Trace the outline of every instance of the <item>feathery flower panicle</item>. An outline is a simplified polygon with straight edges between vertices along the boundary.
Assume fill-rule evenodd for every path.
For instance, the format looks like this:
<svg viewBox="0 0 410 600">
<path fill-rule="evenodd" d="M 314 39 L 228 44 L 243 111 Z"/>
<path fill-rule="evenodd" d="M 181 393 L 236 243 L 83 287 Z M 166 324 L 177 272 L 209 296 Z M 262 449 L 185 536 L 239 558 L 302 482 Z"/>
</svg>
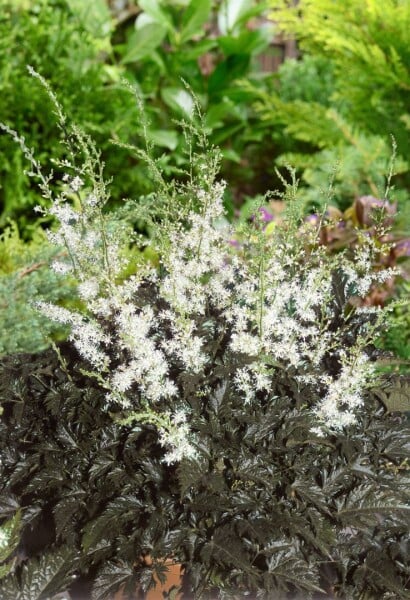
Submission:
<svg viewBox="0 0 410 600">
<path fill-rule="evenodd" d="M 159 427 L 159 441 L 164 447 L 169 449 L 164 456 L 164 462 L 168 464 L 179 462 L 185 458 L 192 458 L 196 456 L 197 452 L 191 440 L 192 437 L 187 419 L 186 413 L 182 410 L 178 410 L 171 415 L 166 415 L 169 420 L 168 427 Z"/>
<path fill-rule="evenodd" d="M 110 337 L 97 322 L 88 319 L 82 315 L 59 306 L 44 302 L 37 302 L 36 306 L 40 312 L 59 323 L 65 325 L 69 325 L 71 329 L 69 339 L 73 341 L 74 345 L 81 356 L 90 362 L 91 365 L 98 370 L 104 372 L 108 367 L 110 360 L 108 354 L 104 351 L 104 347 L 108 347 L 110 343 Z"/>
</svg>

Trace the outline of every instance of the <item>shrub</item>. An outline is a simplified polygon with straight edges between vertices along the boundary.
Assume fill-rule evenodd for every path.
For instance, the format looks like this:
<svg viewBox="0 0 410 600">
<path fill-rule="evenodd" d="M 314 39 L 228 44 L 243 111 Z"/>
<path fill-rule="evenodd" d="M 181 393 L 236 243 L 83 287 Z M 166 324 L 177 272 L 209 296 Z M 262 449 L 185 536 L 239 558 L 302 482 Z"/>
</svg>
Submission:
<svg viewBox="0 0 410 600">
<path fill-rule="evenodd" d="M 54 303 L 70 304 L 70 300 L 75 298 L 76 288 L 73 281 L 63 277 L 50 269 L 50 264 L 60 256 L 64 251 L 48 244 L 45 236 L 39 230 L 28 244 L 22 240 L 16 223 L 11 223 L 0 236 L 0 355 L 22 352 L 33 352 L 45 349 L 50 344 L 50 338 L 57 340 L 64 336 L 64 329 L 36 310 L 32 303 L 37 300 L 50 301 Z"/>
<path fill-rule="evenodd" d="M 271 16 L 284 34 L 295 37 L 302 52 L 301 60 L 295 65 L 294 61 L 282 66 L 277 91 L 260 90 L 257 109 L 262 118 L 274 129 L 279 128 L 288 138 L 286 152 L 281 150 L 276 165 L 290 164 L 300 169 L 305 186 L 303 190 L 306 200 L 315 206 L 323 204 L 324 196 L 317 192 L 327 189 L 332 168 L 338 167 L 334 174 L 334 198 L 341 210 L 348 207 L 352 193 L 357 197 L 370 194 L 383 198 L 385 183 L 382 175 L 387 172 L 391 146 L 388 136 L 392 134 L 397 143 L 398 159 L 396 166 L 396 197 L 404 209 L 408 196 L 409 168 L 407 161 L 409 150 L 408 122 L 409 118 L 408 90 L 409 84 L 409 72 L 408 27 L 410 16 L 408 4 L 390 0 L 383 4 L 374 0 L 364 3 L 354 0 L 342 5 L 328 0 L 303 0 L 296 5 L 282 0 L 270 0 Z M 294 75 L 294 85 L 291 91 L 288 81 Z M 306 91 L 314 89 L 315 95 Z M 401 222 L 406 224 L 406 215 Z"/>
<path fill-rule="evenodd" d="M 280 66 L 276 75 L 278 87 L 280 91 L 280 98 L 285 102 L 291 103 L 296 101 L 311 102 L 317 102 L 322 105 L 329 106 L 332 102 L 332 97 L 335 85 L 334 76 L 332 65 L 328 59 L 324 57 L 308 54 L 304 54 L 298 59 L 287 59 Z"/>
<path fill-rule="evenodd" d="M 0 20 L 0 110 L 3 121 L 13 124 L 22 134 L 30 137 L 30 144 L 37 156 L 47 161 L 64 157 L 65 148 L 60 144 L 61 134 L 54 121 L 44 109 L 44 93 L 31 77 L 27 77 L 27 65 L 31 65 L 42 73 L 59 93 L 66 111 L 78 122 L 98 139 L 106 166 L 108 176 L 118 173 L 113 189 L 114 197 L 130 196 L 132 188 L 147 191 L 143 184 L 144 175 L 134 168 L 129 154 L 120 148 L 114 149 L 108 140 L 117 135 L 126 138 L 135 111 L 133 98 L 117 84 L 121 74 L 114 66 L 110 68 L 109 63 L 112 52 L 110 45 L 110 21 L 104 33 L 87 29 L 88 23 L 81 19 L 65 0 L 31 0 L 27 3 L 3 2 Z M 0 227 L 4 227 L 10 217 L 16 221 L 24 239 L 31 238 L 35 217 L 32 206 L 41 202 L 26 173 L 25 160 L 18 147 L 10 143 L 9 137 L 3 135 L 0 139 L 1 179 L 0 199 L 2 206 Z"/>
<path fill-rule="evenodd" d="M 409 429 L 400 413 L 388 414 L 376 394 L 369 393 L 355 428 L 320 438 L 313 436 L 298 404 L 302 400 L 285 380 L 278 382 L 275 401 L 244 405 L 240 398 L 221 385 L 214 397 L 194 402 L 190 422 L 201 438 L 197 457 L 176 466 L 162 462 L 163 452 L 155 428 L 149 425 L 119 427 L 105 409 L 104 392 L 96 382 L 80 373 L 88 367 L 68 345 L 59 347 L 64 363 L 50 350 L 33 356 L 23 355 L 2 359 L 0 369 L 0 397 L 4 410 L 1 427 L 1 516 L 8 519 L 21 508 L 23 533 L 12 574 L 0 582 L 1 595 L 5 600 L 46 597 L 68 588 L 73 600 L 92 598 L 112 598 L 114 591 L 126 585 L 126 598 L 134 599 L 138 585 L 146 590 L 165 573 L 164 559 L 169 556 L 185 565 L 185 597 L 244 597 L 245 592 L 279 598 L 306 598 L 318 588 L 346 599 L 362 594 L 367 598 L 406 598 L 408 594 L 406 568 L 406 460 Z"/>
<path fill-rule="evenodd" d="M 350 0 L 343 6 L 328 0 L 302 0 L 296 7 L 283 0 L 271 0 L 272 16 L 278 20 L 278 25 L 283 32 L 297 36 L 302 50 L 319 58 L 330 60 L 331 67 L 335 75 L 335 87 L 331 99 L 344 107 L 352 122 L 371 133 L 385 135 L 386 131 L 391 132 L 397 140 L 400 154 L 407 155 L 408 139 L 406 128 L 408 121 L 408 89 L 410 84 L 408 33 L 410 21 L 410 11 L 407 3 L 388 0 L 383 6 L 376 0 L 371 0 L 365 4 L 357 0 Z"/>
</svg>

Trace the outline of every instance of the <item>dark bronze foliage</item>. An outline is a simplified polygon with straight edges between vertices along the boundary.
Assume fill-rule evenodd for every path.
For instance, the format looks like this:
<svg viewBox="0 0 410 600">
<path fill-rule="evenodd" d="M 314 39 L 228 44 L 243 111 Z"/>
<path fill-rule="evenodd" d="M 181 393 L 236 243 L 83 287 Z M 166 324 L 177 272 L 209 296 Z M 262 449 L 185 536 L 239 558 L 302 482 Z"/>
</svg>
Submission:
<svg viewBox="0 0 410 600">
<path fill-rule="evenodd" d="M 369 394 L 357 427 L 322 439 L 310 433 L 311 424 L 297 407 L 297 397 L 285 393 L 285 382 L 278 382 L 278 397 L 259 406 L 243 405 L 223 377 L 225 367 L 221 364 L 220 381 L 206 402 L 192 402 L 192 422 L 199 440 L 198 459 L 183 462 L 177 467 L 163 464 L 155 430 L 152 426 L 120 427 L 104 409 L 104 393 L 94 381 L 81 374 L 82 363 L 67 344 L 60 349 L 67 366 L 63 367 L 53 351 L 4 358 L 0 369 L 0 399 L 5 410 L 0 426 L 1 453 L 1 517 L 8 518 L 22 508 L 23 530 L 13 572 L 0 582 L 0 596 L 5 600 L 46 599 L 67 588 L 74 598 L 109 599 L 121 587 L 131 599 L 141 597 L 153 583 L 153 575 L 163 576 L 163 558 L 172 556 L 184 564 L 184 597 L 213 597 L 324 598 L 330 594 L 345 599 L 365 594 L 370 598 L 407 598 L 410 591 L 408 565 L 408 497 L 405 477 L 410 437 L 403 413 L 388 413 L 375 395 Z"/>
</svg>

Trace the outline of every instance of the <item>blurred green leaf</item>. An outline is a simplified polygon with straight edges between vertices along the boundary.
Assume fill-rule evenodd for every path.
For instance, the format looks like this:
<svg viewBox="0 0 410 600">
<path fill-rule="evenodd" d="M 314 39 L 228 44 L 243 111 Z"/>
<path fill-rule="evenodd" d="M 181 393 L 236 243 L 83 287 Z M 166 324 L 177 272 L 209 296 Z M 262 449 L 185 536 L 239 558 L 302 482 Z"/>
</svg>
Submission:
<svg viewBox="0 0 410 600">
<path fill-rule="evenodd" d="M 232 136 L 239 132 L 243 132 L 244 124 L 240 122 L 229 126 L 225 126 L 222 130 L 216 130 L 213 138 L 215 144 L 219 144 L 228 139 Z"/>
<path fill-rule="evenodd" d="M 178 133 L 174 130 L 151 130 L 147 133 L 149 138 L 155 145 L 167 148 L 172 151 L 175 150 L 178 144 Z"/>
<path fill-rule="evenodd" d="M 238 153 L 231 149 L 226 149 L 222 151 L 222 153 L 223 157 L 227 160 L 240 164 L 241 160 L 241 156 Z"/>
<path fill-rule="evenodd" d="M 250 59 L 249 55 L 237 55 L 235 54 L 218 64 L 218 65 L 209 78 L 208 89 L 210 95 L 214 94 L 223 93 L 233 79 L 244 77 L 248 71 Z"/>
<path fill-rule="evenodd" d="M 181 88 L 171 87 L 161 89 L 161 95 L 164 102 L 171 108 L 187 116 L 191 117 L 192 111 L 194 107 L 194 101 L 192 97 L 185 89 Z"/>
<path fill-rule="evenodd" d="M 242 54 L 249 54 L 260 53 L 269 46 L 271 39 L 271 35 L 268 30 L 260 29 L 252 31 L 243 31 L 239 36 L 225 36 L 218 38 L 218 44 L 224 53 L 225 55 Z"/>
<path fill-rule="evenodd" d="M 82 0 L 67 0 L 67 3 L 70 9 L 78 18 L 81 22 L 84 28 L 96 37 L 104 37 L 109 36 L 113 27 L 113 20 L 105 0 L 94 0 L 91 2 L 85 2 Z"/>
<path fill-rule="evenodd" d="M 223 126 L 224 122 L 232 113 L 232 108 L 231 103 L 225 99 L 221 102 L 216 104 L 212 104 L 208 109 L 205 116 L 205 121 L 208 127 L 212 129 L 217 128 Z"/>
<path fill-rule="evenodd" d="M 196 41 L 193 46 L 184 48 L 184 59 L 187 61 L 192 60 L 196 60 L 203 55 L 217 47 L 217 41 L 214 39 L 203 39 L 205 40 Z"/>
<path fill-rule="evenodd" d="M 157 23 L 140 18 L 145 17 L 144 13 L 137 18 L 136 30 L 131 35 L 128 40 L 125 55 L 122 59 L 121 63 L 125 64 L 138 61 L 150 54 L 161 44 L 165 37 L 166 33 L 166 29 Z"/>
<path fill-rule="evenodd" d="M 152 21 L 158 23 L 162 27 L 168 30 L 172 30 L 174 26 L 172 20 L 171 16 L 165 11 L 158 0 L 140 0 L 138 3 L 139 7 L 150 17 L 151 17 Z"/>
<path fill-rule="evenodd" d="M 182 28 L 180 38 L 181 44 L 192 38 L 197 33 L 203 32 L 203 27 L 210 15 L 211 7 L 211 0 L 191 0 L 191 1 L 183 15 L 182 22 Z"/>
<path fill-rule="evenodd" d="M 262 13 L 262 11 L 266 8 L 265 3 L 261 2 L 256 3 L 252 0 L 223 0 L 218 13 L 218 25 L 219 29 L 223 35 L 233 33 L 238 26 L 243 22 L 250 19 L 251 17 Z"/>
</svg>

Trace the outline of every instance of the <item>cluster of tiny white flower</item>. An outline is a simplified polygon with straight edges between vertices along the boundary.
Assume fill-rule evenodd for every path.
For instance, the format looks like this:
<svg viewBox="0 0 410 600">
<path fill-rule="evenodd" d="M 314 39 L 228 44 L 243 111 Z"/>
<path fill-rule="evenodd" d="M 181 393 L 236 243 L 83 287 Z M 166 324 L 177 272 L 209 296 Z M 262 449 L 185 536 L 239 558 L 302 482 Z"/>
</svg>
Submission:
<svg viewBox="0 0 410 600">
<path fill-rule="evenodd" d="M 117 302 L 117 313 L 114 317 L 118 339 L 117 345 L 129 357 L 127 363 L 119 367 L 111 377 L 111 386 L 114 391 L 123 392 L 130 388 L 133 383 L 137 383 L 140 391 L 146 399 L 155 403 L 162 399 L 176 395 L 177 391 L 176 385 L 168 378 L 169 365 L 163 352 L 158 346 L 152 334 L 156 328 L 154 311 L 151 307 L 145 306 L 138 310 L 130 302 Z"/>
<path fill-rule="evenodd" d="M 164 456 L 164 461 L 168 464 L 179 462 L 183 459 L 192 458 L 196 456 L 196 450 L 192 438 L 192 434 L 187 419 L 186 411 L 179 410 L 171 415 L 165 415 L 168 421 L 167 427 L 159 427 L 160 442 L 163 446 L 169 449 Z"/>
<path fill-rule="evenodd" d="M 71 329 L 69 338 L 74 344 L 80 355 L 90 362 L 93 367 L 98 370 L 104 372 L 107 368 L 109 364 L 109 358 L 103 347 L 108 345 L 110 340 L 109 336 L 95 320 L 91 320 L 80 314 L 50 303 L 40 301 L 36 303 L 38 309 L 51 319 L 64 325 L 69 325 Z"/>
<path fill-rule="evenodd" d="M 169 255 L 163 257 L 162 263 L 166 273 L 159 286 L 159 295 L 169 304 L 169 309 L 162 314 L 170 324 L 173 334 L 173 339 L 167 341 L 165 350 L 169 356 L 174 355 L 180 359 L 188 371 L 199 372 L 205 364 L 207 359 L 202 352 L 202 340 L 197 331 L 197 322 L 195 317 L 202 315 L 212 306 L 220 310 L 226 307 L 232 299 L 229 287 L 234 281 L 233 265 L 228 264 L 226 258 L 228 241 L 232 234 L 231 227 L 219 228 L 214 224 L 224 213 L 222 198 L 224 190 L 224 184 L 216 184 L 210 193 L 206 193 L 201 188 L 198 192 L 198 197 L 203 203 L 202 211 L 198 213 L 191 211 L 187 219 L 187 229 L 174 229 L 171 233 L 172 246 Z"/>
<path fill-rule="evenodd" d="M 374 366 L 370 363 L 366 354 L 362 353 L 355 357 L 345 355 L 344 359 L 345 361 L 340 373 L 337 378 L 325 377 L 321 377 L 322 382 L 326 382 L 328 391 L 324 397 L 315 408 L 315 413 L 323 423 L 337 429 L 353 424 L 355 421 L 355 410 L 363 404 L 363 391 L 374 373 Z"/>
</svg>

